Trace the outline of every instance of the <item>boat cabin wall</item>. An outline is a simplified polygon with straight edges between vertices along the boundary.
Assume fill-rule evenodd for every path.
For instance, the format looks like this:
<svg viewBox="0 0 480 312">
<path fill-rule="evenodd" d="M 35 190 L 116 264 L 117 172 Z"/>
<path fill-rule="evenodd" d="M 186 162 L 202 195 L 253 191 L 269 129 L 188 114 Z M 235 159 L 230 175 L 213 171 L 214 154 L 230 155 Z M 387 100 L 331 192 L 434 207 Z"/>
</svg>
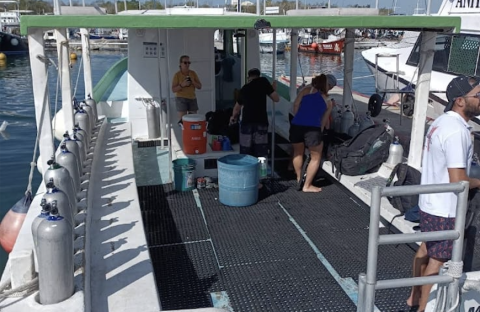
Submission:
<svg viewBox="0 0 480 312">
<path fill-rule="evenodd" d="M 241 76 L 245 72 L 239 71 L 241 60 L 236 56 L 231 56 L 235 63 L 232 67 L 233 73 L 233 81 L 225 81 L 224 71 L 216 74 L 215 66 L 218 61 L 214 52 L 214 29 L 138 29 L 130 32 L 128 39 L 128 118 L 132 125 L 132 138 L 146 138 L 148 134 L 146 118 L 146 109 L 142 102 L 135 98 L 153 98 L 157 100 L 170 98 L 170 104 L 169 108 L 171 118 L 176 118 L 175 95 L 171 90 L 172 78 L 179 69 L 179 60 L 181 55 L 189 55 L 191 63 L 190 69 L 196 72 L 202 84 L 201 90 L 196 90 L 196 95 L 199 108 L 198 114 L 203 114 L 217 109 L 217 97 L 222 96 L 231 104 L 227 105 L 222 101 L 222 108 L 231 107 L 235 104 L 233 100 L 233 91 L 235 87 L 240 87 Z M 258 33 L 252 30 L 246 33 L 247 47 L 246 68 L 260 67 Z M 173 124 L 178 120 L 171 120 Z"/>
</svg>

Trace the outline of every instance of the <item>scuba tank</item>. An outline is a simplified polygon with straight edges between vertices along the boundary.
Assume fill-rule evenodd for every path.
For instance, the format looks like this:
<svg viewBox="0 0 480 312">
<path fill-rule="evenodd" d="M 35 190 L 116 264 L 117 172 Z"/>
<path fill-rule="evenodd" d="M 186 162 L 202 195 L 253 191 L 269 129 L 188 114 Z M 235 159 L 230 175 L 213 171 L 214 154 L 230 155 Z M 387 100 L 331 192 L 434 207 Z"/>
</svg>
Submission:
<svg viewBox="0 0 480 312">
<path fill-rule="evenodd" d="M 480 179 L 480 163 L 478 157 L 479 156 L 475 153 L 473 156 L 471 165 L 469 173 L 469 177 L 471 178 L 475 178 Z"/>
<path fill-rule="evenodd" d="M 92 129 L 96 127 L 96 124 L 98 120 L 98 117 L 97 104 L 95 100 L 91 98 L 90 94 L 89 93 L 86 100 L 85 98 L 85 103 L 91 107 L 92 109 L 93 115 L 94 127 L 92 127 Z"/>
<path fill-rule="evenodd" d="M 93 114 L 93 110 L 89 105 L 84 102 L 80 102 L 80 104 L 79 106 L 86 112 L 89 117 L 90 130 L 91 130 L 92 132 L 95 127 L 95 123 Z"/>
<path fill-rule="evenodd" d="M 360 129 L 360 125 L 357 118 L 355 121 L 353 125 L 348 129 L 348 134 L 350 137 L 354 137 L 358 134 Z"/>
<path fill-rule="evenodd" d="M 86 159 L 86 147 L 84 143 L 80 137 L 75 133 L 73 133 L 73 134 L 70 138 L 71 141 L 75 142 L 76 146 L 77 145 L 79 152 L 79 161 L 81 165 L 81 169 L 83 173 L 83 166 Z M 67 147 L 68 149 L 68 144 Z"/>
<path fill-rule="evenodd" d="M 399 163 L 403 162 L 403 148 L 401 144 L 400 145 L 399 140 L 398 135 L 390 146 L 389 151 L 389 156 L 386 162 L 387 163 L 394 166 Z"/>
<path fill-rule="evenodd" d="M 373 120 L 371 118 L 371 114 L 368 110 L 368 112 L 366 112 L 366 115 L 360 123 L 360 127 L 359 132 L 360 132 L 369 127 L 375 124 Z"/>
<path fill-rule="evenodd" d="M 147 122 L 148 138 L 150 139 L 157 138 L 160 136 L 159 132 L 160 128 L 158 124 L 160 122 L 157 119 L 158 113 L 157 115 L 158 110 L 153 102 L 147 102 L 146 105 L 146 118 Z"/>
<path fill-rule="evenodd" d="M 62 191 L 55 186 L 53 178 L 46 185 L 46 192 L 43 197 L 47 204 L 51 204 L 55 200 L 58 206 L 59 213 L 69 221 L 74 226 L 74 217 L 76 209 L 74 211 L 74 206 L 69 200 L 67 195 Z"/>
<path fill-rule="evenodd" d="M 57 157 L 57 163 L 64 167 L 67 169 L 73 181 L 73 184 L 75 192 L 79 192 L 80 190 L 80 177 L 75 157 L 67 148 L 65 144 L 61 144 L 61 152 Z"/>
<path fill-rule="evenodd" d="M 345 108 L 346 109 L 345 112 L 343 112 L 341 119 L 341 131 L 339 132 L 347 134 L 349 129 L 354 123 L 354 117 L 355 119 L 353 112 L 351 111 L 350 110 L 348 105 L 346 105 Z"/>
<path fill-rule="evenodd" d="M 54 200 L 51 205 L 51 209 L 49 217 L 40 222 L 36 230 L 33 234 L 36 244 L 35 248 L 38 262 L 39 282 L 39 302 L 43 305 L 55 304 L 70 298 L 74 292 L 74 264 L 73 257 L 74 253 L 73 242 L 73 229 L 71 224 L 62 216 L 58 215 L 58 209 L 57 204 Z"/>
<path fill-rule="evenodd" d="M 84 142 L 87 148 L 88 149 L 90 141 L 88 141 L 88 136 L 86 132 L 81 128 L 80 127 L 78 123 L 76 123 L 73 129 L 74 133 L 75 134 Z"/>
<path fill-rule="evenodd" d="M 90 142 L 91 140 L 91 133 L 90 118 L 86 111 L 81 108 L 77 108 L 74 118 L 75 118 L 75 123 L 78 123 L 79 127 L 85 131 L 87 137 L 87 141 Z"/>
<path fill-rule="evenodd" d="M 390 126 L 389 121 L 389 119 L 385 119 L 382 121 L 384 121 L 386 129 L 386 131 L 392 138 L 393 139 L 395 138 L 394 133 L 394 129 Z"/>
<path fill-rule="evenodd" d="M 333 121 L 333 128 L 335 133 L 341 133 L 342 121 L 342 115 L 341 110 L 338 110 L 335 119 Z"/>
<path fill-rule="evenodd" d="M 61 190 L 66 194 L 69 199 L 69 201 L 73 207 L 76 207 L 78 201 L 74 187 L 73 181 L 70 174 L 68 170 L 55 162 L 54 157 L 46 163 L 50 166 L 45 172 L 43 176 L 45 185 L 49 183 L 51 179 L 56 182 L 56 187 Z"/>
<path fill-rule="evenodd" d="M 38 226 L 40 225 L 41 221 L 42 221 L 48 218 L 50 213 L 51 207 L 51 205 L 47 203 L 45 198 L 42 198 L 40 205 L 41 207 L 41 211 L 39 215 L 32 221 L 31 229 L 33 237 L 35 238 L 35 234 L 33 233 L 37 233 Z M 36 247 L 37 243 L 34 239 L 34 247 Z"/>
<path fill-rule="evenodd" d="M 81 177 L 83 174 L 83 163 L 81 159 L 79 147 L 76 141 L 72 140 L 69 135 L 67 130 L 64 135 L 63 134 L 64 139 L 61 144 L 65 144 L 68 150 L 75 156 L 77 163 L 78 170 Z"/>
</svg>

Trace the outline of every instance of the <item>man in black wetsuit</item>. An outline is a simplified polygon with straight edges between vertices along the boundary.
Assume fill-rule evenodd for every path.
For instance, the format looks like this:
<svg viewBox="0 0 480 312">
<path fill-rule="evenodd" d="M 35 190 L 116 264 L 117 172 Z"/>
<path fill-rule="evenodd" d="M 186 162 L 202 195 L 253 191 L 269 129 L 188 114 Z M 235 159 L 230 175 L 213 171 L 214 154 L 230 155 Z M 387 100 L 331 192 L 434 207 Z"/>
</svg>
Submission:
<svg viewBox="0 0 480 312">
<path fill-rule="evenodd" d="M 264 157 L 268 156 L 268 127 L 267 104 L 267 95 L 275 102 L 279 102 L 279 96 L 276 91 L 276 80 L 271 84 L 265 77 L 261 77 L 260 70 L 256 68 L 248 70 L 248 81 L 241 89 L 230 120 L 232 123 L 236 122 L 241 111 L 240 134 L 240 154 L 248 154 L 257 157 Z"/>
</svg>

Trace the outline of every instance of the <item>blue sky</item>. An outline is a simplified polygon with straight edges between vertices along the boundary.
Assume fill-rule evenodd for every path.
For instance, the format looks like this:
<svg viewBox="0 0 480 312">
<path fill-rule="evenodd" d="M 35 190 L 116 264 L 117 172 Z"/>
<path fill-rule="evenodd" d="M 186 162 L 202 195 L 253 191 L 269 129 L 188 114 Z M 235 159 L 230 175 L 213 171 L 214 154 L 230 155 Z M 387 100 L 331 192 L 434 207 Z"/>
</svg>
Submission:
<svg viewBox="0 0 480 312">
<path fill-rule="evenodd" d="M 418 2 L 419 7 L 426 9 L 427 3 L 428 0 L 397 0 L 396 9 L 396 13 L 412 14 Z M 331 0 L 331 4 L 336 5 L 340 7 L 357 4 L 366 5 L 371 5 L 371 7 L 375 7 L 376 0 Z M 395 0 L 379 0 L 379 8 L 393 8 Z M 204 3 L 208 3 L 210 5 L 221 5 L 225 3 L 225 0 L 198 0 L 200 4 Z M 438 10 L 442 0 L 431 0 L 431 13 L 436 13 Z M 324 3 L 329 0 L 299 0 L 308 4 Z M 185 0 L 167 0 L 167 3 L 176 3 L 181 4 L 185 3 Z M 95 0 L 86 0 L 87 3 L 95 2 Z M 162 3 L 166 0 L 157 0 Z M 248 0 L 255 3 L 256 0 Z M 226 0 L 230 3 L 232 0 Z M 139 1 L 143 2 L 146 0 L 141 0 Z M 262 4 L 264 0 L 260 0 Z M 280 0 L 272 0 L 275 2 Z"/>
</svg>

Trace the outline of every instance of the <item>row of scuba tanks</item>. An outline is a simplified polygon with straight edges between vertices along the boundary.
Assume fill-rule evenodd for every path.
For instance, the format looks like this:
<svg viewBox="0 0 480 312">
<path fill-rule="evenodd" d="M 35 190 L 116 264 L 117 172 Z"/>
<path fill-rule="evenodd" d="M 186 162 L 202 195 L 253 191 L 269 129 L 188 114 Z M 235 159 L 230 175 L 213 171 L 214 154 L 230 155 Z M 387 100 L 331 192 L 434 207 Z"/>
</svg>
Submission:
<svg viewBox="0 0 480 312">
<path fill-rule="evenodd" d="M 375 123 L 371 116 L 371 114 L 368 110 L 362 119 L 359 115 L 356 119 L 355 115 L 348 105 L 342 106 L 336 103 L 334 99 L 331 99 L 333 106 L 331 115 L 333 123 L 332 125 L 335 133 L 346 134 L 352 138 L 364 130 L 376 124 Z M 398 136 L 395 136 L 394 130 L 390 125 L 388 119 L 384 119 L 384 121 L 387 133 L 392 137 L 392 143 L 389 150 L 389 156 L 386 162 L 391 165 L 395 165 L 403 161 L 403 148 L 399 141 Z"/>
<path fill-rule="evenodd" d="M 48 162 L 48 167 L 43 174 L 43 179 L 46 186 L 46 192 L 41 201 L 40 213 L 34 220 L 31 227 L 38 266 L 39 282 L 39 302 L 44 305 L 53 304 L 66 300 L 74 294 L 74 244 L 75 236 L 74 229 L 77 225 L 75 219 L 78 212 L 78 201 L 83 197 L 81 183 L 86 180 L 89 169 L 88 164 L 91 160 L 91 148 L 94 143 L 97 130 L 98 118 L 95 101 L 89 97 L 86 101 L 79 103 L 74 100 L 75 117 L 75 128 L 70 132 L 65 132 L 64 137 L 60 145 L 60 151 L 57 156 L 53 156 Z"/>
</svg>

